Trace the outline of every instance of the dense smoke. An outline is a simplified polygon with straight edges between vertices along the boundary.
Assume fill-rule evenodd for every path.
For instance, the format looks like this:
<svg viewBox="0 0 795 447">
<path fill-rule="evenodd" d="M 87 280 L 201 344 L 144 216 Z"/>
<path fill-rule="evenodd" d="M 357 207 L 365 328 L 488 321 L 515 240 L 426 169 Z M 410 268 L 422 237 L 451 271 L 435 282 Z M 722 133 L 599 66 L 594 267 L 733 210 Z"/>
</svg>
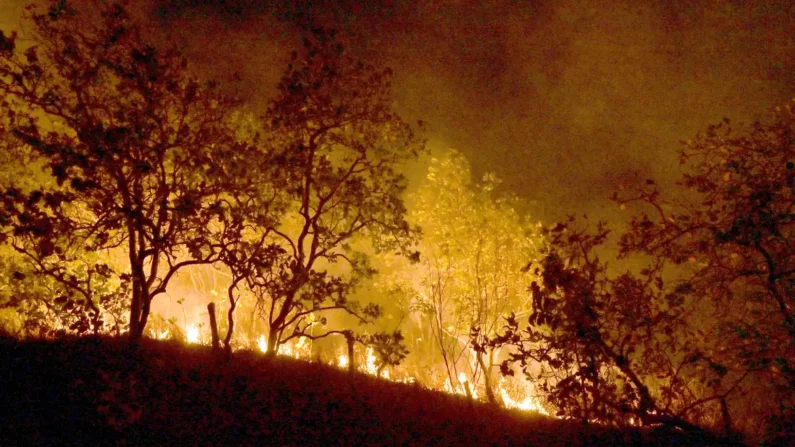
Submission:
<svg viewBox="0 0 795 447">
<path fill-rule="evenodd" d="M 608 220 L 621 219 L 606 199 L 618 183 L 636 177 L 653 177 L 662 182 L 677 178 L 676 148 L 702 128 L 725 117 L 748 122 L 769 108 L 787 102 L 792 96 L 795 49 L 795 6 L 785 1 L 745 2 L 613 2 L 609 5 L 597 2 L 391 2 L 325 1 L 301 2 L 153 0 L 133 3 L 134 13 L 151 25 L 150 32 L 183 50 L 206 75 L 228 82 L 236 72 L 242 79 L 233 86 L 257 108 L 266 105 L 290 50 L 297 44 L 297 23 L 307 17 L 356 37 L 351 49 L 365 60 L 391 67 L 395 73 L 396 107 L 410 120 L 421 119 L 429 123 L 431 148 L 460 150 L 470 159 L 475 177 L 491 171 L 504 180 L 502 188 L 525 198 L 526 211 L 548 223 L 582 211 Z M 0 26 L 15 29 L 24 2 L 13 0 L 0 5 Z"/>
<path fill-rule="evenodd" d="M 232 70 L 241 72 L 247 96 L 259 102 L 273 85 L 290 41 L 294 38 L 294 16 L 299 12 L 359 37 L 356 48 L 365 59 L 394 69 L 396 105 L 408 118 L 428 121 L 432 147 L 454 147 L 469 157 L 475 177 L 491 170 L 504 180 L 503 188 L 527 199 L 527 211 L 549 223 L 571 213 L 587 212 L 612 221 L 616 210 L 606 201 L 616 184 L 633 177 L 655 177 L 659 182 L 676 178 L 678 143 L 724 117 L 746 121 L 792 97 L 795 54 L 795 7 L 788 2 L 658 2 L 654 4 L 581 2 L 381 2 L 364 6 L 355 1 L 313 2 L 307 9 L 254 1 L 212 2 L 162 1 L 152 15 L 175 43 L 183 43 L 190 55 L 222 77 Z"/>
</svg>

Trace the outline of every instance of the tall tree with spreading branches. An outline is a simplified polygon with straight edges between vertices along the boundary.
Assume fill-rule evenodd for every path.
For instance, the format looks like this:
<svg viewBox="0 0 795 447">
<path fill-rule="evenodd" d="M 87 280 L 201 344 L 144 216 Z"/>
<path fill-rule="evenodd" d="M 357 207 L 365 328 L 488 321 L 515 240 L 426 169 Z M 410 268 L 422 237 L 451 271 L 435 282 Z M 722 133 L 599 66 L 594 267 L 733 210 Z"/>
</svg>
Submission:
<svg viewBox="0 0 795 447">
<path fill-rule="evenodd" d="M 333 31 L 315 28 L 305 28 L 302 49 L 294 53 L 264 119 L 262 152 L 267 160 L 260 167 L 274 173 L 270 180 L 278 187 L 259 197 L 265 207 L 278 203 L 282 218 L 267 224 L 260 223 L 254 226 L 238 259 L 230 259 L 249 291 L 253 292 L 268 330 L 267 352 L 275 354 L 279 345 L 297 337 L 317 338 L 345 332 L 340 330 L 309 330 L 327 321 L 326 313 L 340 312 L 362 323 L 371 322 L 381 314 L 380 306 L 372 304 L 361 304 L 350 297 L 360 282 L 374 273 L 366 254 L 367 250 L 390 250 L 408 255 L 417 231 L 406 222 L 402 194 L 406 187 L 406 180 L 400 171 L 403 163 L 413 159 L 424 150 L 424 141 L 392 109 L 390 90 L 391 72 L 359 62 L 349 54 Z"/>
<path fill-rule="evenodd" d="M 165 292 L 169 282 L 180 269 L 194 264 L 215 262 L 219 257 L 226 219 L 223 197 L 230 192 L 228 180 L 235 177 L 228 169 L 240 148 L 231 125 L 234 103 L 220 96 L 210 84 L 203 84 L 188 74 L 186 61 L 174 51 L 160 51 L 147 42 L 120 3 L 102 1 L 92 8 L 78 9 L 67 1 L 51 1 L 46 9 L 28 6 L 26 19 L 34 26 L 24 49 L 16 34 L 0 34 L 0 92 L 2 96 L 3 134 L 32 157 L 43 162 L 55 183 L 27 192 L 11 184 L 2 185 L 4 239 L 36 266 L 38 273 L 61 283 L 71 296 L 77 295 L 81 304 L 92 307 L 101 300 L 89 285 L 92 275 L 112 279 L 129 290 L 129 335 L 133 340 L 142 337 L 153 299 Z M 123 260 L 101 268 L 89 266 L 82 276 L 66 273 L 61 266 L 78 258 L 80 251 L 118 253 Z"/>
</svg>

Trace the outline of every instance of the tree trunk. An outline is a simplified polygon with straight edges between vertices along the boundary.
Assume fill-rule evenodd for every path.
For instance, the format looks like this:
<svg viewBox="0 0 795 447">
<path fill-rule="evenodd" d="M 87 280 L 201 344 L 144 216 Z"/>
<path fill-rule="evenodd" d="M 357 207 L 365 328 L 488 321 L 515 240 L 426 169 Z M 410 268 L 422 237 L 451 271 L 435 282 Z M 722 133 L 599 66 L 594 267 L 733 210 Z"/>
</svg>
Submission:
<svg viewBox="0 0 795 447">
<path fill-rule="evenodd" d="M 137 280 L 133 278 L 133 291 L 130 309 L 129 326 L 129 338 L 133 341 L 138 341 L 141 337 L 143 330 L 140 326 L 141 300 L 140 287 Z"/>
<path fill-rule="evenodd" d="M 484 381 L 484 386 L 488 402 L 494 405 L 501 406 L 502 402 L 498 400 L 493 390 L 493 386 L 491 378 L 491 368 L 487 367 L 483 359 L 483 355 L 481 352 L 477 352 L 476 357 L 479 365 L 483 373 Z"/>
<path fill-rule="evenodd" d="M 725 397 L 721 397 L 720 401 L 721 407 L 721 414 L 722 412 L 724 434 L 727 436 L 733 434 L 732 421 L 729 411 L 727 403 Z"/>
<path fill-rule="evenodd" d="M 473 398 L 470 386 L 468 380 L 467 380 L 463 382 L 464 390 L 465 388 L 466 395 L 469 400 L 472 400 Z"/>
<path fill-rule="evenodd" d="M 231 341 L 234 331 L 235 323 L 234 316 L 234 312 L 236 308 L 236 302 L 237 302 L 234 298 L 234 290 L 239 280 L 235 280 L 229 288 L 228 291 L 228 297 L 230 305 L 227 315 L 227 319 L 228 327 L 226 335 L 224 341 L 224 347 L 228 358 L 232 357 L 231 356 Z"/>
<path fill-rule="evenodd" d="M 266 356 L 272 356 L 276 355 L 278 348 L 278 331 L 275 325 L 271 324 L 269 329 L 267 343 Z"/>
<path fill-rule="evenodd" d="M 152 298 L 149 294 L 149 291 L 145 284 L 134 276 L 133 279 L 133 295 L 130 314 L 130 324 L 129 338 L 133 341 L 137 341 L 141 339 L 145 329 L 150 311 Z"/>
<path fill-rule="evenodd" d="M 211 332 L 212 340 L 212 347 L 214 351 L 220 350 L 220 344 L 217 323 L 215 309 L 215 305 L 213 301 L 207 305 L 209 315 Z"/>
<path fill-rule="evenodd" d="M 351 374 L 356 370 L 355 365 L 354 346 L 355 340 L 350 332 L 345 334 L 347 344 L 348 356 L 348 370 Z"/>
</svg>

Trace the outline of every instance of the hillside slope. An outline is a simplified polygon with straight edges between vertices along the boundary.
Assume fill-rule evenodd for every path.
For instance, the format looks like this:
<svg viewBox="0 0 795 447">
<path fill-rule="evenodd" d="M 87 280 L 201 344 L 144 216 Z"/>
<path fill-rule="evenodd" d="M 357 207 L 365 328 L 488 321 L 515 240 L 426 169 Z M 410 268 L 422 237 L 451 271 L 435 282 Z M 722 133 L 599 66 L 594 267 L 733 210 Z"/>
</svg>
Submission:
<svg viewBox="0 0 795 447">
<path fill-rule="evenodd" d="M 412 385 L 389 382 L 361 374 L 352 376 L 334 367 L 278 357 L 270 360 L 257 353 L 239 352 L 230 364 L 216 360 L 209 348 L 146 340 L 136 347 L 118 339 L 67 339 L 55 341 L 0 341 L 0 393 L 3 403 L 0 413 L 0 445 L 153 445 L 516 445 L 541 446 L 616 445 L 678 445 L 695 443 L 674 432 L 618 430 L 509 411 Z"/>
</svg>

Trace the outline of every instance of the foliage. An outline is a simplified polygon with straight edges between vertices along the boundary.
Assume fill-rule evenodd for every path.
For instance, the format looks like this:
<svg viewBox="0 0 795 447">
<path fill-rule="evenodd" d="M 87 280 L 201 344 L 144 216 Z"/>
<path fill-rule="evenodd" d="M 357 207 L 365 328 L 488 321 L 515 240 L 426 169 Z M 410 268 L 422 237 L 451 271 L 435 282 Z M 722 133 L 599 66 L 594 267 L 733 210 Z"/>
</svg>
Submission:
<svg viewBox="0 0 795 447">
<path fill-rule="evenodd" d="M 392 111 L 389 93 L 391 72 L 363 64 L 349 56 L 334 32 L 321 29 L 305 29 L 302 51 L 294 53 L 263 122 L 263 160 L 253 165 L 272 173 L 273 190 L 253 198 L 262 207 L 279 206 L 281 218 L 268 223 L 259 222 L 227 260 L 234 273 L 256 297 L 260 312 L 268 327 L 268 352 L 275 352 L 278 345 L 296 337 L 320 338 L 339 331 L 317 333 L 310 329 L 328 321 L 321 313 L 340 311 L 363 323 L 370 322 L 381 314 L 380 306 L 372 304 L 363 305 L 349 298 L 361 281 L 373 275 L 366 249 L 397 251 L 406 255 L 417 231 L 406 223 L 402 194 L 407 182 L 399 170 L 403 163 L 417 156 L 423 149 L 423 141 L 416 136 L 412 128 Z"/>
<path fill-rule="evenodd" d="M 521 308 L 526 302 L 525 291 L 532 279 L 521 271 L 529 256 L 533 258 L 539 237 L 534 227 L 524 225 L 515 208 L 514 198 L 499 196 L 494 192 L 500 181 L 490 173 L 479 182 L 472 181 L 468 163 L 461 153 L 450 150 L 430 162 L 426 179 L 411 199 L 413 205 L 409 218 L 424 229 L 419 248 L 422 255 L 419 263 L 397 267 L 391 283 L 399 285 L 410 299 L 409 308 L 417 335 L 411 338 L 423 340 L 414 349 L 435 362 L 443 362 L 444 373 L 451 383 L 458 383 L 459 372 L 465 372 L 474 384 L 482 379 L 487 397 L 494 402 L 499 396 L 493 392 L 491 379 L 495 353 L 480 353 L 471 351 L 471 327 L 481 328 L 483 336 L 492 335 L 499 327 L 500 317 L 510 309 Z"/>
<path fill-rule="evenodd" d="M 379 363 L 377 374 L 379 377 L 382 370 L 388 366 L 397 366 L 405 359 L 409 352 L 404 343 L 404 337 L 401 331 L 397 330 L 391 333 L 378 333 L 361 336 L 361 343 L 372 348 L 376 355 Z"/>
<path fill-rule="evenodd" d="M 733 129 L 729 121 L 710 127 L 695 140 L 686 142 L 681 154 L 686 172 L 679 186 L 686 189 L 676 200 L 664 200 L 662 190 L 651 180 L 625 189 L 613 198 L 624 208 L 628 203 L 645 204 L 650 211 L 634 216 L 619 240 L 619 257 L 633 262 L 624 274 L 610 268 L 595 254 L 604 253 L 609 231 L 601 224 L 591 231 L 577 229 L 572 219 L 549 230 L 550 239 L 543 258 L 534 265 L 542 281 L 531 284 L 532 311 L 525 327 L 515 316 L 509 316 L 504 332 L 475 348 L 511 346 L 511 358 L 503 364 L 503 374 L 513 374 L 510 365 L 516 361 L 529 379 L 537 381 L 562 416 L 617 423 L 666 424 L 697 433 L 704 428 L 751 435 L 752 439 L 775 443 L 791 438 L 793 407 L 795 340 L 791 311 L 793 303 L 793 196 L 795 192 L 795 116 L 790 106 L 774 113 L 771 121 Z"/>
<path fill-rule="evenodd" d="M 52 0 L 45 11 L 30 5 L 26 18 L 33 25 L 32 44 L 23 51 L 17 48 L 17 34 L 0 35 L 0 85 L 4 142 L 45 166 L 55 181 L 26 192 L 12 182 L 2 185 L 3 201 L 2 215 L 3 239 L 22 255 L 37 274 L 62 285 L 68 300 L 75 294 L 91 311 L 94 329 L 101 325 L 99 309 L 107 283 L 121 283 L 119 291 L 128 287 L 132 298 L 129 307 L 130 337 L 140 338 L 146 324 L 152 300 L 164 292 L 172 276 L 184 266 L 218 260 L 222 236 L 215 234 L 227 230 L 222 197 L 228 192 L 235 149 L 239 149 L 229 122 L 234 104 L 218 95 L 211 84 L 201 84 L 187 73 L 185 60 L 173 51 L 159 51 L 144 40 L 124 9 L 116 3 L 98 3 L 95 11 L 75 9 L 69 2 Z M 81 263 L 89 252 L 114 253 L 114 263 L 80 265 L 74 273 L 63 266 Z"/>
<path fill-rule="evenodd" d="M 660 266 L 656 265 L 636 273 L 611 274 L 594 251 L 604 243 L 609 233 L 600 223 L 594 231 L 576 230 L 569 222 L 548 230 L 550 237 L 544 257 L 534 266 L 542 281 L 531 284 L 532 312 L 524 328 L 515 316 L 508 317 L 504 332 L 488 341 L 491 346 L 507 345 L 513 348 L 510 358 L 502 364 L 503 373 L 512 375 L 511 363 L 517 362 L 529 380 L 538 382 L 548 401 L 557 408 L 559 415 L 589 421 L 623 424 L 670 424 L 689 431 L 702 431 L 694 424 L 704 412 L 704 406 L 725 396 L 716 386 L 725 374 L 726 367 L 697 350 L 696 335 L 682 317 L 690 310 L 684 306 L 681 290 L 665 291 Z M 689 385 L 695 378 L 708 383 L 713 394 L 702 396 Z"/>
<path fill-rule="evenodd" d="M 102 330 L 119 334 L 125 325 L 126 299 L 129 283 L 112 279 L 110 267 L 94 253 L 84 253 L 70 261 L 53 262 L 46 264 L 30 265 L 14 253 L 8 253 L 1 267 L 0 282 L 3 286 L 0 295 L 0 307 L 14 310 L 20 321 L 17 336 L 31 335 L 40 336 L 54 335 L 65 332 L 86 333 L 97 333 Z"/>
<path fill-rule="evenodd" d="M 703 330 L 708 332 L 708 349 L 726 366 L 725 379 L 744 379 L 735 394 L 733 411 L 745 416 L 743 408 L 752 406 L 780 426 L 781 432 L 769 436 L 792 437 L 791 427 L 795 417 L 795 319 L 792 310 L 795 305 L 795 213 L 795 111 L 792 104 L 774 110 L 765 122 L 735 126 L 727 119 L 686 142 L 680 153 L 682 165 L 687 169 L 679 185 L 689 191 L 682 197 L 668 200 L 653 181 L 628 189 L 615 197 L 621 204 L 641 203 L 651 210 L 632 218 L 630 231 L 621 238 L 623 254 L 641 253 L 675 265 L 684 273 L 677 287 L 687 291 L 683 296 L 699 309 Z M 754 402 L 768 402 L 760 406 L 738 396 L 747 392 L 755 393 Z M 760 432 L 762 428 L 746 423 L 743 430 Z M 761 421 L 764 417 L 741 417 L 740 421 Z"/>
</svg>

